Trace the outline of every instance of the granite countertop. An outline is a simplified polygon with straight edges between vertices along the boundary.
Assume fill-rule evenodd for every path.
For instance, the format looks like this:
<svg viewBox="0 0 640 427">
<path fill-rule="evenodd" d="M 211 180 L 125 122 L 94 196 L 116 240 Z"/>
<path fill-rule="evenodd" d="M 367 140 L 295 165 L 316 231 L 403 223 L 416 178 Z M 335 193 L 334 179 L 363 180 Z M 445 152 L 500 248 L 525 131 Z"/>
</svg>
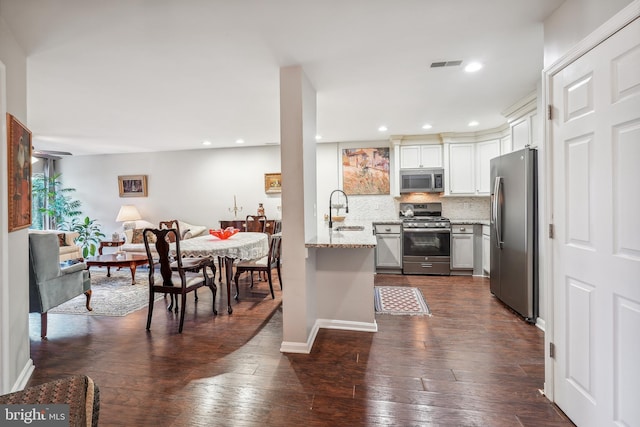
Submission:
<svg viewBox="0 0 640 427">
<path fill-rule="evenodd" d="M 346 221 L 344 222 L 333 222 L 333 229 L 328 229 L 328 223 L 324 222 L 319 224 L 316 237 L 306 242 L 304 247 L 311 248 L 376 248 L 376 237 L 373 233 L 373 226 L 371 221 Z M 336 229 L 341 226 L 363 226 L 364 230 L 350 230 L 340 231 Z"/>
<path fill-rule="evenodd" d="M 490 225 L 490 220 L 486 219 L 450 219 L 451 224 L 456 225 L 456 224 L 461 225 L 471 225 L 475 224 L 486 225 Z"/>
</svg>

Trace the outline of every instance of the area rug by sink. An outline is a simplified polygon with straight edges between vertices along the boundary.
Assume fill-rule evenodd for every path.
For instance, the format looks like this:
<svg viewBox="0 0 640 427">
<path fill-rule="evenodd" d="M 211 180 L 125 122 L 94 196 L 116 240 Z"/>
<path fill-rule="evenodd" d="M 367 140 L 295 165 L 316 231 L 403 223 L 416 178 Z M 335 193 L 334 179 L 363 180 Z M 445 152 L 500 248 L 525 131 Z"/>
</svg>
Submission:
<svg viewBox="0 0 640 427">
<path fill-rule="evenodd" d="M 147 271 L 139 268 L 136 275 L 136 284 L 131 286 L 131 274 L 128 268 L 118 269 L 111 268 L 111 277 L 106 277 L 106 269 L 97 269 L 91 268 L 91 287 L 92 291 L 91 304 L 93 311 L 86 311 L 86 297 L 81 295 L 50 310 L 48 313 L 89 315 L 93 316 L 110 316 L 121 317 L 147 306 L 149 297 Z M 163 295 L 157 294 L 155 299 L 161 299 Z"/>
<path fill-rule="evenodd" d="M 375 297 L 374 301 L 376 313 L 398 315 L 431 315 L 430 310 L 419 288 L 413 287 L 385 286 L 374 286 Z"/>
</svg>

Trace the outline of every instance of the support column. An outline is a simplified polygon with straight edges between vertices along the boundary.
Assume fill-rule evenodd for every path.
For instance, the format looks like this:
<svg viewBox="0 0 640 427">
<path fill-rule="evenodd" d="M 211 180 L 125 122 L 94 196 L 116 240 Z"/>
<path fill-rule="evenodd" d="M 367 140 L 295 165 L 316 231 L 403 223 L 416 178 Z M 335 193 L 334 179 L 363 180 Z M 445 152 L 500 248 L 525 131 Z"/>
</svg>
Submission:
<svg viewBox="0 0 640 427">
<path fill-rule="evenodd" d="M 316 204 L 316 96 L 315 91 L 300 66 L 291 66 L 280 69 L 280 123 L 281 145 L 282 202 L 283 239 L 282 243 L 283 275 L 283 341 L 281 345 L 281 352 L 310 353 L 315 333 L 313 328 L 316 318 L 316 284 L 315 249 L 305 249 L 305 242 L 317 234 Z"/>
</svg>

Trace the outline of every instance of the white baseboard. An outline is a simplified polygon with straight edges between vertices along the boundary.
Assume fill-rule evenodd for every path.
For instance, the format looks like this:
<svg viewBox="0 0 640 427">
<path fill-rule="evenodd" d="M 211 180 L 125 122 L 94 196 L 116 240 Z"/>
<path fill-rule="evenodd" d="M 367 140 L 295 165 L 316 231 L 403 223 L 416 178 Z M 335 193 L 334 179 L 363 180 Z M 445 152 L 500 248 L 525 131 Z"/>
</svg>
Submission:
<svg viewBox="0 0 640 427">
<path fill-rule="evenodd" d="M 298 342 L 293 342 L 283 341 L 281 344 L 280 352 L 285 353 L 294 353 L 309 354 L 312 348 L 319 328 L 317 322 L 315 323 L 307 339 L 306 343 Z"/>
<path fill-rule="evenodd" d="M 368 332 L 376 332 L 378 330 L 376 321 L 370 322 L 358 322 L 342 320 L 324 319 L 317 319 L 315 325 L 320 328 L 331 329 L 335 329 L 355 331 Z"/>
<path fill-rule="evenodd" d="M 377 332 L 378 329 L 375 320 L 372 322 L 358 322 L 341 320 L 325 319 L 317 319 L 312 329 L 306 342 L 292 342 L 282 341 L 280 351 L 283 353 L 296 353 L 309 354 L 313 346 L 315 339 L 320 328 L 346 330 L 364 332 Z"/>
<path fill-rule="evenodd" d="M 25 388 L 35 368 L 35 364 L 34 366 L 33 361 L 30 357 L 27 362 L 23 368 L 19 376 L 13 386 L 11 392 L 21 391 Z"/>
<path fill-rule="evenodd" d="M 545 327 L 546 325 L 545 320 L 539 317 L 536 320 L 536 327 L 537 327 L 543 331 L 545 331 Z"/>
</svg>

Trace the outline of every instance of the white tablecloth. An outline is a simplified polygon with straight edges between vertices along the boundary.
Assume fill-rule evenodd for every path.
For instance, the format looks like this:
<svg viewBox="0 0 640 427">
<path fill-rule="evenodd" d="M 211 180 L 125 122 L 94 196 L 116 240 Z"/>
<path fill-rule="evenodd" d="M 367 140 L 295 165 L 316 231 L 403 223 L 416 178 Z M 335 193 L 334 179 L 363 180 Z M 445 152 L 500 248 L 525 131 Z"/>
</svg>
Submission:
<svg viewBox="0 0 640 427">
<path fill-rule="evenodd" d="M 225 240 L 222 240 L 209 234 L 180 241 L 180 249 L 182 257 L 227 257 L 241 259 L 257 259 L 268 255 L 268 235 L 264 233 L 246 232 L 240 232 Z M 175 256 L 175 244 L 171 245 L 171 254 Z"/>
</svg>

